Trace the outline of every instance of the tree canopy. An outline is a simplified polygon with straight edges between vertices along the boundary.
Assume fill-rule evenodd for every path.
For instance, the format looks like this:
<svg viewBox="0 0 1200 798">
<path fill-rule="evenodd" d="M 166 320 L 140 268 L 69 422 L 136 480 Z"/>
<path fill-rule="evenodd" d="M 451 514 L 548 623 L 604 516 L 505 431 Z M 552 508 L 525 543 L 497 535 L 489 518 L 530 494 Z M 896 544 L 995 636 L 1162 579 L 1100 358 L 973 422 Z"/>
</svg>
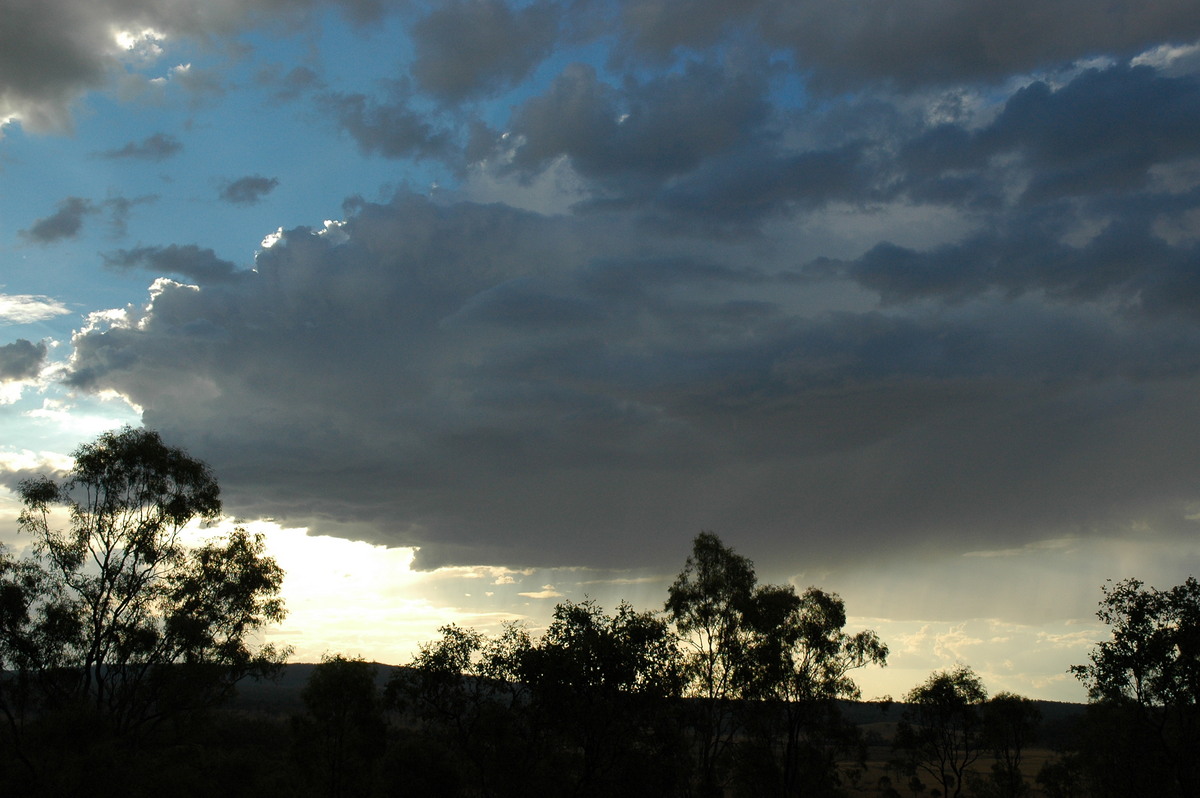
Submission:
<svg viewBox="0 0 1200 798">
<path fill-rule="evenodd" d="M 240 529 L 197 546 L 186 546 L 181 532 L 192 520 L 213 521 L 220 514 L 219 484 L 206 464 L 165 443 L 155 431 L 127 428 L 105 433 L 74 451 L 74 466 L 61 478 L 44 476 L 22 482 L 18 490 L 24 505 L 18 528 L 32 539 L 29 554 L 20 560 L 0 551 L 0 666 L 6 671 L 0 704 L 13 729 L 50 711 L 85 711 L 112 734 L 144 733 L 168 716 L 216 702 L 243 676 L 267 671 L 281 663 L 287 653 L 270 645 L 256 646 L 253 638 L 264 626 L 283 619 L 282 570 L 264 551 L 264 539 Z"/>
</svg>

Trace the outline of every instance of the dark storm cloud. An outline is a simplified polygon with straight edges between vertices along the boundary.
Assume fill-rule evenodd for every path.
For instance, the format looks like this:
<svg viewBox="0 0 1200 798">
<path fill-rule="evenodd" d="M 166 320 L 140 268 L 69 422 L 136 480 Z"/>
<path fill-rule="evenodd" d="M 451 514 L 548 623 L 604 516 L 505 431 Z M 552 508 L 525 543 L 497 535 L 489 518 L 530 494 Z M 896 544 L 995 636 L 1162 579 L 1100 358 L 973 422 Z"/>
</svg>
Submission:
<svg viewBox="0 0 1200 798">
<path fill-rule="evenodd" d="M 849 4 L 833 0 L 798 3 L 785 0 L 700 0 L 637 0 L 621 5 L 620 22 L 631 55 L 665 59 L 678 48 L 704 48 L 723 40 L 731 30 L 753 30 L 768 43 L 791 51 L 801 69 L 811 69 L 818 84 L 846 88 L 860 82 L 888 82 L 903 85 L 999 80 L 1010 74 L 1059 65 L 1103 53 L 1131 56 L 1162 42 L 1191 43 L 1200 37 L 1200 9 L 1188 0 L 1120 1 L 1101 8 L 1083 0 L 1046 3 L 1033 0 L 925 0 L 899 5 L 883 0 Z"/>
<path fill-rule="evenodd" d="M 1200 469 L 1187 454 L 1200 439 L 1193 399 L 1200 380 L 1200 324 L 1188 313 L 1150 315 L 1131 325 L 1081 283 L 1103 247 L 1079 248 L 1074 278 L 1049 274 L 1053 263 L 1028 264 L 1027 290 L 965 292 L 954 306 L 904 305 L 934 289 L 894 287 L 892 310 L 798 311 L 838 270 L 801 283 L 778 267 L 787 257 L 715 242 L 702 257 L 680 254 L 679 239 L 634 235 L 608 218 L 534 215 L 498 205 L 438 205 L 402 194 L 389 205 L 359 204 L 338 235 L 290 230 L 237 281 L 192 288 L 161 282 L 145 310 L 130 306 L 125 321 L 78 335 L 70 379 L 78 388 L 119 390 L 145 409 L 145 421 L 203 455 L 220 472 L 232 512 L 313 523 L 318 530 L 422 546 L 422 562 L 616 563 L 635 545 L 647 563 L 675 563 L 680 545 L 699 528 L 739 530 L 748 540 L 797 540 L 815 557 L 836 558 L 859 547 L 977 546 L 995 536 L 1012 544 L 1066 531 L 1111 530 L 1191 499 Z M 864 265 L 902 257 L 883 248 L 841 267 L 874 288 Z"/>
<path fill-rule="evenodd" d="M 996 120 L 983 129 L 970 131 L 954 124 L 941 125 L 904 144 L 899 164 L 911 172 L 914 193 L 929 199 L 954 184 L 971 191 L 982 185 L 974 181 L 990 168 L 998 178 L 1004 173 L 989 165 L 998 155 L 1015 154 L 1031 175 L 1022 198 L 1028 205 L 1065 198 L 1135 190 L 1145 187 L 1152 169 L 1197 156 L 1195 143 L 1200 134 L 1200 81 L 1194 76 L 1168 77 L 1147 66 L 1116 65 L 1102 70 L 1090 69 L 1057 90 L 1040 81 L 1020 89 L 1007 101 Z"/>
<path fill-rule="evenodd" d="M 104 255 L 105 267 L 117 270 L 141 269 L 162 274 L 181 276 L 203 285 L 226 282 L 238 279 L 239 273 L 235 264 L 218 258 L 211 249 L 204 249 L 194 245 L 170 245 L 165 247 L 140 247 L 130 250 L 121 250 Z"/>
<path fill-rule="evenodd" d="M 1142 223 L 1112 222 L 1084 246 L 1071 246 L 1031 225 L 972 237 L 964 241 L 922 252 L 887 244 L 878 245 L 848 267 L 849 274 L 865 286 L 879 291 L 885 302 L 902 302 L 929 297 L 958 302 L 994 290 L 1011 297 L 1037 292 L 1060 302 L 1111 301 L 1128 313 L 1152 319 L 1179 313 L 1200 321 L 1200 275 L 1194 266 L 1200 259 L 1200 245 L 1170 246 Z"/>
<path fill-rule="evenodd" d="M 8 381 L 33 378 L 37 376 L 45 363 L 48 349 L 44 342 L 34 343 L 25 339 L 19 339 L 12 343 L 0 346 L 0 381 Z"/>
<path fill-rule="evenodd" d="M 278 179 L 255 175 L 237 179 L 226 184 L 220 189 L 220 198 L 224 201 L 236 204 L 254 204 L 260 201 L 280 184 Z"/>
<path fill-rule="evenodd" d="M 524 79 L 551 50 L 555 43 L 561 7 L 549 2 L 535 2 L 516 9 L 502 0 L 453 0 L 440 5 L 413 25 L 412 32 L 416 56 L 411 68 L 412 74 L 421 89 L 444 100 L 457 101 L 474 95 L 508 88 Z"/>
<path fill-rule="evenodd" d="M 1003 113 L 980 138 L 986 150 L 1018 149 L 1036 174 L 1027 191 L 1032 200 L 1143 187 L 1150 167 L 1196 156 L 1196 142 L 1200 135 L 1200 81 L 1194 76 L 1165 78 L 1149 67 L 1116 66 L 1105 70 L 1090 70 L 1056 92 L 1040 81 L 1019 91 L 1007 103 Z"/>
<path fill-rule="evenodd" d="M 714 160 L 695 173 L 667 188 L 656 197 L 649 218 L 668 228 L 704 234 L 754 232 L 763 220 L 821 206 L 833 201 L 870 201 L 878 198 L 872 189 L 860 145 L 848 145 L 836 149 L 787 154 L 748 150 L 729 158 Z"/>
<path fill-rule="evenodd" d="M 1185 231 L 1200 202 L 1187 165 L 1200 156 L 1200 82 L 1193 77 L 1166 77 L 1150 68 L 1120 66 L 1086 71 L 1056 90 L 1039 81 L 1015 92 L 992 123 L 974 130 L 946 123 L 900 144 L 892 173 L 903 176 L 893 186 L 900 194 L 928 203 L 967 207 L 988 221 L 979 231 L 960 240 L 924 250 L 882 242 L 848 265 L 846 273 L 893 304 L 931 298 L 958 303 L 993 291 L 1009 298 L 1037 294 L 1059 303 L 1107 302 L 1131 316 L 1149 319 L 1178 314 L 1196 318 L 1200 293 L 1195 266 L 1200 253 L 1194 232 L 1171 237 L 1165 229 Z"/>
<path fill-rule="evenodd" d="M 1200 483 L 1195 395 L 1200 386 L 1200 94 L 1195 76 L 1129 64 L 1138 49 L 1200 37 L 1200 8 L 1173 0 L 1108 4 L 927 0 L 911 3 L 757 0 L 551 4 L 456 1 L 411 9 L 412 58 L 377 96 L 358 85 L 325 85 L 313 70 L 262 74 L 288 97 L 321 89 L 317 106 L 368 156 L 444 163 L 456 176 L 444 203 L 402 193 L 388 203 L 350 202 L 342 226 L 289 229 L 246 270 L 198 245 L 139 247 L 105 255 L 106 266 L 180 278 L 155 281 L 148 300 L 95 318 L 76 338 L 67 383 L 80 390 L 116 390 L 144 409 L 144 421 L 214 464 L 233 512 L 421 549 L 422 563 L 625 564 L 632 549 L 650 566 L 673 565 L 694 531 L 707 527 L 827 562 L 867 549 L 960 551 L 1062 535 L 1119 533 L 1148 518 L 1176 530 Z M 174 36 L 230 33 L 246 23 L 241 3 L 165 4 L 110 0 L 91 5 L 50 1 L 48 18 L 74 21 L 75 40 L 34 19 L 44 76 L 23 65 L 0 80 L 44 87 L 0 98 L 48 118 L 113 68 L 112 31 L 133 20 Z M 74 198 L 25 232 L 32 241 L 69 237 L 105 203 Z M 257 176 L 227 185 L 225 200 L 255 202 L 275 185 Z M 248 9 L 302 21 L 306 0 L 264 0 Z M 349 17 L 368 22 L 392 7 L 367 1 L 341 4 Z M 151 137 L 125 155 L 152 156 Z M 508 91 L 502 110 L 484 104 Z"/>
<path fill-rule="evenodd" d="M 50 216 L 36 220 L 31 227 L 20 232 L 24 237 L 36 243 L 45 244 L 76 237 L 82 228 L 85 217 L 96 213 L 100 210 L 89 200 L 78 197 L 69 197 L 60 203 L 57 211 Z"/>
<path fill-rule="evenodd" d="M 160 161 L 177 154 L 182 150 L 182 143 L 175 137 L 162 133 L 156 133 L 139 142 L 129 142 L 120 148 L 99 153 L 104 157 L 111 159 L 143 159 Z"/>
<path fill-rule="evenodd" d="M 659 180 L 694 169 L 705 159 L 737 148 L 756 136 L 771 110 L 765 98 L 767 83 L 762 75 L 692 62 L 680 73 L 627 82 L 619 90 L 599 80 L 593 67 L 583 64 L 569 65 L 544 95 L 531 99 L 514 114 L 513 132 L 523 139 L 514 156 L 515 167 L 532 171 L 560 156 L 568 156 L 577 171 L 587 177 L 621 179 L 643 176 Z"/>
</svg>

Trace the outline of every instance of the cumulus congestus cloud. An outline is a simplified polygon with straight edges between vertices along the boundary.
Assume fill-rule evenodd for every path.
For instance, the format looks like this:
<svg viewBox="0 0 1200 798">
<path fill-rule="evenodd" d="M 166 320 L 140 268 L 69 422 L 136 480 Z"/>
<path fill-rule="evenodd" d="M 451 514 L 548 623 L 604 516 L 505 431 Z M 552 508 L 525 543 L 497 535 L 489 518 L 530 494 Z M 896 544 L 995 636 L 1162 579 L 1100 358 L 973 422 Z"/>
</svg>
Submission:
<svg viewBox="0 0 1200 798">
<path fill-rule="evenodd" d="M 541 216 L 495 205 L 440 204 L 402 193 L 391 204 L 361 204 L 334 236 L 301 228 L 287 231 L 238 282 L 193 287 L 160 280 L 146 309 L 130 308 L 119 322 L 97 322 L 76 337 L 71 379 L 79 388 L 115 388 L 145 409 L 145 422 L 196 446 L 230 485 L 230 508 L 421 546 L 425 562 L 487 558 L 505 562 L 620 561 L 624 547 L 637 545 L 652 562 L 677 541 L 655 537 L 660 530 L 727 526 L 763 536 L 800 535 L 813 550 L 834 558 L 855 540 L 885 549 L 945 536 L 967 546 L 999 531 L 1025 540 L 1083 522 L 1099 526 L 1182 502 L 1199 474 L 1176 443 L 1200 438 L 1200 423 L 1183 397 L 1196 387 L 1200 332 L 1188 318 L 1131 326 L 1086 296 L 978 298 L 943 310 L 803 310 L 815 286 L 798 272 L 740 264 L 736 244 L 689 256 L 650 254 L 677 239 L 622 236 L 609 219 Z M 849 279 L 835 270 L 821 280 L 870 282 L 851 267 Z M 1130 455 L 1139 461 L 1135 474 L 1114 471 Z"/>
<path fill-rule="evenodd" d="M 680 541 L 701 528 L 736 530 L 799 561 L 808 551 L 828 562 L 857 550 L 956 551 L 1122 528 L 1151 519 L 1180 530 L 1199 475 L 1187 456 L 1197 439 L 1200 154 L 1196 3 L 1000 3 L 990 0 L 843 3 L 772 0 L 584 2 L 336 2 L 359 57 L 338 65 L 313 27 L 334 18 L 318 0 L 252 2 L 46 1 L 43 15 L 11 14 L 24 38 L 0 31 L 0 112 L 42 129 L 65 128 L 80 93 L 117 83 L 122 101 L 170 111 L 188 147 L 166 134 L 126 134 L 88 151 L 114 178 L 158 182 L 100 200 L 102 188 L 60 187 L 21 223 L 25 243 L 86 242 L 94 216 L 111 212 L 115 228 L 161 188 L 150 233 L 131 220 L 137 244 L 95 245 L 87 269 L 149 274 L 149 297 L 117 297 L 74 336 L 70 388 L 121 392 L 145 412 L 144 421 L 213 462 L 236 513 L 314 523 L 317 530 L 421 546 L 424 562 L 621 563 L 635 545 L 648 563 L 676 562 Z M 186 36 L 195 65 L 164 60 L 154 77 L 127 65 Z M 22 288 L 11 318 L 51 312 L 43 288 Z M 230 137 L 252 106 L 271 135 Z M 147 167 L 171 157 L 172 175 L 150 175 Z"/>
</svg>

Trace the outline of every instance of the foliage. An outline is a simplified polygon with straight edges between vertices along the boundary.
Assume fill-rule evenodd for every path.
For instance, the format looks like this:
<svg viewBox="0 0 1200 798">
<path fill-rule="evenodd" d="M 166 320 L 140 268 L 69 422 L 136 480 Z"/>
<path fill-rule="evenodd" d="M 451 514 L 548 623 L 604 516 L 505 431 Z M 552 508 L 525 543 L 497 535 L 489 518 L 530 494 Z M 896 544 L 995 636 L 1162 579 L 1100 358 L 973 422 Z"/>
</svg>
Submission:
<svg viewBox="0 0 1200 798">
<path fill-rule="evenodd" d="M 989 699 L 983 706 L 983 742 L 995 758 L 989 777 L 980 790 L 984 794 L 1001 798 L 1018 798 L 1029 793 L 1021 768 L 1023 756 L 1030 744 L 1036 740 L 1042 714 L 1033 700 L 1008 692 L 1001 692 Z"/>
<path fill-rule="evenodd" d="M 1091 713 L 1091 723 L 1098 724 L 1110 718 L 1124 727 L 1094 736 L 1097 746 L 1126 730 L 1138 735 L 1141 760 L 1160 764 L 1155 770 L 1168 774 L 1169 783 L 1160 787 L 1160 794 L 1200 795 L 1200 641 L 1200 582 L 1190 576 L 1183 584 L 1166 590 L 1147 588 L 1137 579 L 1127 579 L 1105 587 L 1097 617 L 1112 628 L 1112 638 L 1095 645 L 1088 665 L 1076 665 L 1070 670 L 1086 684 L 1092 701 L 1108 708 Z M 1083 751 L 1085 760 L 1102 768 L 1106 758 Z"/>
<path fill-rule="evenodd" d="M 383 752 L 386 742 L 386 724 L 376 679 L 376 666 L 361 659 L 327 655 L 314 670 L 301 695 L 307 713 L 295 722 L 302 768 L 310 772 L 315 770 L 324 795 L 334 798 L 363 795 L 369 793 L 375 762 Z"/>
<path fill-rule="evenodd" d="M 940 787 L 941 794 L 947 798 L 957 798 L 963 794 L 968 769 L 979 757 L 983 748 L 981 706 L 986 699 L 986 692 L 980 679 L 970 668 L 961 666 L 948 671 L 936 672 L 923 684 L 916 687 L 905 696 L 908 705 L 898 726 L 893 745 L 901 754 L 903 767 L 912 775 L 923 773 L 931 777 Z"/>
<path fill-rule="evenodd" d="M 509 623 L 498 637 L 490 638 L 477 631 L 452 624 L 441 627 L 441 639 L 420 646 L 420 651 L 409 666 L 397 670 L 386 685 L 389 705 L 421 722 L 426 745 L 437 742 L 461 765 L 463 781 L 469 786 L 464 792 L 486 796 L 520 796 L 539 781 L 545 736 L 532 717 L 531 698 L 523 677 L 524 661 L 533 643 L 524 627 Z"/>
<path fill-rule="evenodd" d="M 648 612 L 638 612 L 624 602 L 611 617 L 592 601 L 559 603 L 545 635 L 528 651 L 521 673 L 531 689 L 538 720 L 558 743 L 559 769 L 570 795 L 668 795 L 674 779 L 669 778 L 684 760 L 680 749 L 675 708 L 682 691 L 682 668 L 675 639 L 665 621 Z"/>
<path fill-rule="evenodd" d="M 388 686 L 394 705 L 420 718 L 429 734 L 441 740 L 471 767 L 469 780 L 480 795 L 526 795 L 538 784 L 542 793 L 587 796 L 619 792 L 630 795 L 668 795 L 681 757 L 674 736 L 673 701 L 681 694 L 681 668 L 674 638 L 664 621 L 622 603 L 614 615 L 605 614 L 593 601 L 559 603 L 546 633 L 535 642 L 524 628 L 509 624 L 497 638 L 452 625 L 441 628 L 442 639 L 423 646 L 411 665 L 397 672 Z"/>
<path fill-rule="evenodd" d="M 751 607 L 756 578 L 753 563 L 724 545 L 716 534 L 703 532 L 697 536 L 683 569 L 668 591 L 666 611 L 691 652 L 686 661 L 692 694 L 713 701 L 737 696 L 741 668 L 744 662 L 745 618 Z"/>
<path fill-rule="evenodd" d="M 73 468 L 60 480 L 42 476 L 19 485 L 24 507 L 19 519 L 20 530 L 32 538 L 31 555 L 18 561 L 0 552 L 0 666 L 7 672 L 0 701 L 11 730 L 18 735 L 27 721 L 56 712 L 82 713 L 114 735 L 143 734 L 167 718 L 206 706 L 226 697 L 239 678 L 277 668 L 287 653 L 268 645 L 253 649 L 249 643 L 256 632 L 285 615 L 279 593 L 284 573 L 264 552 L 264 541 L 241 530 L 198 547 L 185 546 L 180 532 L 192 519 L 213 520 L 220 512 L 219 489 L 209 468 L 180 449 L 167 446 L 154 431 L 124 428 L 77 448 Z"/>
<path fill-rule="evenodd" d="M 760 736 L 783 739 L 781 751 L 768 742 L 760 744 L 777 775 L 775 787 L 782 796 L 834 791 L 839 781 L 837 760 L 859 744 L 853 727 L 841 719 L 836 700 L 860 698 L 860 691 L 849 673 L 870 664 L 885 665 L 888 651 L 875 632 L 867 629 L 852 635 L 843 630 L 847 621 L 844 603 L 838 595 L 811 587 L 799 596 L 791 586 L 766 585 L 756 590 L 748 619 L 750 628 L 744 696 L 767 702 L 767 712 L 758 712 Z M 762 719 L 776 720 L 763 727 Z"/>
<path fill-rule="evenodd" d="M 669 589 L 665 608 L 687 651 L 684 662 L 689 694 L 699 701 L 692 725 L 696 732 L 696 744 L 701 793 L 719 795 L 724 779 L 721 768 L 738 729 L 732 703 L 740 694 L 745 675 L 747 637 L 749 628 L 745 618 L 751 610 L 756 579 L 753 562 L 724 545 L 716 534 L 703 532 L 696 537 L 683 569 Z"/>
<path fill-rule="evenodd" d="M 734 740 L 738 738 L 736 770 L 743 789 L 789 795 L 835 788 L 838 781 L 837 758 L 860 745 L 853 728 L 841 719 L 835 700 L 857 698 L 860 692 L 848 673 L 869 664 L 885 664 L 888 649 L 873 631 L 847 634 L 844 603 L 838 595 L 810 587 L 800 596 L 792 586 L 758 585 L 753 563 L 724 545 L 715 534 L 707 532 L 698 535 L 682 572 L 670 588 L 666 609 L 685 645 L 689 694 L 699 703 L 694 720 L 701 792 L 717 795 L 724 787 Z"/>
</svg>

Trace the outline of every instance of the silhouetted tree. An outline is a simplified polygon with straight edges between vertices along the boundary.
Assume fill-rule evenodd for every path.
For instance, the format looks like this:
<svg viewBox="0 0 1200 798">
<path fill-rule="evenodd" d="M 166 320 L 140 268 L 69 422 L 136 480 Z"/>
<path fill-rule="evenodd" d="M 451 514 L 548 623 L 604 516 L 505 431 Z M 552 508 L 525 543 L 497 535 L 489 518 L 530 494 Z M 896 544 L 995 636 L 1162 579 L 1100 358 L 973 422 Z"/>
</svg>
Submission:
<svg viewBox="0 0 1200 798">
<path fill-rule="evenodd" d="M 913 775 L 922 772 L 932 777 L 946 798 L 957 798 L 962 795 L 968 768 L 979 758 L 983 745 L 980 707 L 987 697 L 982 682 L 970 668 L 960 666 L 952 670 L 935 673 L 923 684 L 916 687 L 905 696 L 908 705 L 897 728 L 893 746 L 901 753 L 903 766 Z"/>
<path fill-rule="evenodd" d="M 306 713 L 295 721 L 301 765 L 305 771 L 315 771 L 322 786 L 321 794 L 336 798 L 369 794 L 373 779 L 374 764 L 385 748 L 386 726 L 381 699 L 376 683 L 376 666 L 361 659 L 337 655 L 325 657 L 314 670 L 301 694 Z"/>
<path fill-rule="evenodd" d="M 592 601 L 559 603 L 547 631 L 528 652 L 522 670 L 546 729 L 552 732 L 558 755 L 567 755 L 563 767 L 555 768 L 570 785 L 561 785 L 566 793 L 586 797 L 612 794 L 668 796 L 678 784 L 681 758 L 675 711 L 682 687 L 682 668 L 676 641 L 666 622 L 650 613 L 636 611 L 624 601 L 611 617 Z"/>
<path fill-rule="evenodd" d="M 989 699 L 982 707 L 984 742 L 995 758 L 985 792 L 1003 798 L 1018 798 L 1027 794 L 1029 789 L 1021 769 L 1023 756 L 1029 745 L 1036 740 L 1041 713 L 1033 700 L 1008 692 L 1001 692 Z"/>
<path fill-rule="evenodd" d="M 1071 670 L 1087 686 L 1091 700 L 1104 708 L 1092 713 L 1089 723 L 1095 725 L 1108 718 L 1125 728 L 1113 728 L 1109 737 L 1127 731 L 1136 735 L 1146 750 L 1140 751 L 1138 760 L 1125 762 L 1131 768 L 1165 776 L 1157 794 L 1195 796 L 1200 790 L 1200 609 L 1200 582 L 1190 576 L 1183 584 L 1166 590 L 1147 588 L 1137 579 L 1127 579 L 1105 587 L 1097 617 L 1112 628 L 1112 639 L 1098 643 L 1090 654 L 1090 664 L 1073 666 Z M 1113 757 L 1092 757 L 1086 749 L 1083 758 L 1101 768 Z M 1095 741 L 1103 743 L 1103 733 Z"/>
<path fill-rule="evenodd" d="M 801 596 L 790 586 L 765 586 L 756 589 L 747 619 L 751 632 L 747 645 L 744 697 L 765 702 L 765 707 L 754 711 L 763 739 L 761 756 L 771 763 L 776 774 L 773 793 L 782 795 L 821 794 L 833 791 L 839 781 L 838 760 L 858 744 L 857 730 L 842 719 L 837 699 L 859 699 L 861 692 L 849 674 L 869 664 L 885 665 L 888 649 L 870 629 L 851 635 L 844 630 L 847 618 L 841 597 L 810 586 Z"/>
<path fill-rule="evenodd" d="M 19 561 L 0 551 L 0 667 L 4 671 L 0 708 L 16 738 L 27 721 L 55 712 L 85 713 L 110 734 L 141 734 L 165 718 L 208 705 L 228 695 L 239 678 L 277 668 L 286 654 L 269 645 L 251 648 L 253 633 L 285 615 L 279 595 L 283 573 L 264 551 L 263 539 L 240 530 L 197 547 L 185 546 L 181 529 L 193 519 L 213 519 L 220 513 L 219 488 L 209 468 L 180 449 L 165 445 L 155 431 L 127 428 L 106 434 L 74 451 L 74 467 L 59 481 L 45 476 L 23 482 L 18 489 L 25 506 L 19 518 L 20 531 L 32 537 L 31 555 Z"/>
<path fill-rule="evenodd" d="M 688 693 L 698 702 L 699 716 L 695 722 L 700 789 L 704 795 L 719 795 L 724 779 L 722 772 L 723 760 L 737 730 L 733 700 L 739 697 L 746 678 L 748 638 L 750 631 L 746 618 L 752 607 L 756 578 L 752 562 L 723 544 L 716 534 L 703 532 L 694 539 L 693 549 L 677 579 L 669 588 L 666 611 L 681 637 L 686 650 L 685 667 L 688 678 Z"/>
<path fill-rule="evenodd" d="M 533 720 L 532 697 L 523 673 L 532 641 L 525 628 L 511 623 L 495 638 L 452 624 L 441 628 L 441 639 L 423 645 L 410 665 L 397 670 L 387 685 L 387 695 L 391 705 L 422 723 L 427 743 L 436 739 L 461 763 L 469 793 L 493 797 L 521 796 L 536 792 L 544 760 L 544 732 Z"/>
</svg>

